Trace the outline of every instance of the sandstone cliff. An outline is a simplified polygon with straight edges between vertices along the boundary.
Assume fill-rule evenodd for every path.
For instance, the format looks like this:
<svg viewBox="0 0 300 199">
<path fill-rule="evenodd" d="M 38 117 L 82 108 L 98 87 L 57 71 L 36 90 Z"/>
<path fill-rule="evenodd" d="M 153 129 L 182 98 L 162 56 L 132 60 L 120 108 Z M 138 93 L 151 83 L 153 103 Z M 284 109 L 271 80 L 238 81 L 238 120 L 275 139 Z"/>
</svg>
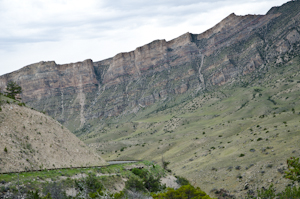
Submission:
<svg viewBox="0 0 300 199">
<path fill-rule="evenodd" d="M 187 33 L 170 41 L 157 40 L 138 48 L 131 52 L 117 54 L 112 58 L 96 62 L 89 60 L 81 62 L 63 65 L 59 65 L 54 62 L 42 62 L 30 65 L 11 73 L 0 77 L 0 87 L 4 88 L 8 80 L 13 80 L 19 83 L 23 89 L 22 100 L 39 110 L 44 111 L 65 125 L 73 132 L 77 129 L 83 129 L 82 132 L 88 131 L 89 125 L 97 125 L 98 121 L 113 116 L 124 116 L 136 113 L 140 108 L 151 105 L 164 100 L 169 100 L 178 95 L 194 95 L 221 85 L 235 81 L 246 75 L 250 74 L 254 77 L 262 71 L 267 70 L 266 64 L 272 62 L 279 64 L 286 62 L 299 53 L 300 30 L 299 26 L 300 16 L 298 10 L 300 4 L 298 0 L 287 3 L 280 7 L 273 8 L 265 15 L 254 15 L 238 16 L 233 13 L 212 28 L 201 34 L 195 34 Z"/>
</svg>

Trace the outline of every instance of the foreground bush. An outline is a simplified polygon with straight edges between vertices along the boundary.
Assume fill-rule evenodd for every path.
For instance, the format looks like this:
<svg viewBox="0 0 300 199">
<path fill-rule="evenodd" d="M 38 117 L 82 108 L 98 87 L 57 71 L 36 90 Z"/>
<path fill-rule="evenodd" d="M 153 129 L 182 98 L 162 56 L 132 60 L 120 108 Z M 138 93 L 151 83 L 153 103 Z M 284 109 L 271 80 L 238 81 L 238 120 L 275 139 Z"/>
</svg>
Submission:
<svg viewBox="0 0 300 199">
<path fill-rule="evenodd" d="M 281 192 L 277 193 L 276 194 L 276 189 L 275 189 L 273 184 L 271 184 L 267 190 L 263 188 L 259 190 L 257 190 L 257 196 L 251 195 L 253 196 L 248 195 L 247 198 L 254 198 L 269 199 L 273 198 L 280 199 L 299 199 L 300 197 L 300 189 L 299 184 L 297 187 L 295 183 L 296 182 L 300 182 L 300 165 L 299 158 L 292 157 L 287 160 L 288 169 L 285 173 L 284 177 L 292 181 L 292 186 L 286 186 L 285 190 Z"/>
<path fill-rule="evenodd" d="M 189 184 L 190 185 L 185 185 L 180 187 L 179 189 L 175 190 L 172 188 L 168 188 L 168 191 L 164 193 L 153 194 L 153 199 L 212 199 L 207 194 L 198 187 L 196 188 Z"/>
<path fill-rule="evenodd" d="M 268 189 L 263 189 L 256 191 L 258 192 L 257 196 L 249 196 L 246 198 L 253 198 L 270 199 L 274 199 L 272 198 L 281 199 L 299 199 L 300 197 L 300 187 L 297 188 L 296 186 L 287 186 L 284 191 L 283 191 L 280 193 L 276 193 L 276 191 L 273 184 L 272 183 Z"/>
</svg>

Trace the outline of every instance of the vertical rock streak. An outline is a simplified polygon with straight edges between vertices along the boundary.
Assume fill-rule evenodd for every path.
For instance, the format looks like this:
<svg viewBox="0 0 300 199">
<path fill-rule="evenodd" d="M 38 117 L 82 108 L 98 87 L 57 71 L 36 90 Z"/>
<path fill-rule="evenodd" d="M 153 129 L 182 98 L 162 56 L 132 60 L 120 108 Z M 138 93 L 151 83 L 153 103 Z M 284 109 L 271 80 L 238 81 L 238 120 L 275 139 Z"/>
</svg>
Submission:
<svg viewBox="0 0 300 199">
<path fill-rule="evenodd" d="M 199 66 L 198 64 L 199 70 L 198 70 L 200 82 L 199 90 L 201 89 L 201 85 L 202 85 L 204 89 L 205 87 L 205 83 L 203 75 L 201 72 L 202 67 L 203 67 L 204 60 L 204 56 L 205 55 L 201 54 L 201 65 Z"/>
<path fill-rule="evenodd" d="M 83 91 L 82 75 L 81 77 L 80 75 L 79 87 L 79 91 L 78 96 L 81 109 L 80 110 L 80 127 L 82 127 L 84 125 L 85 121 L 84 113 L 85 99 L 85 95 Z"/>
<path fill-rule="evenodd" d="M 64 94 L 62 88 L 61 90 L 61 109 L 62 107 L 61 118 L 65 117 L 64 116 Z"/>
</svg>

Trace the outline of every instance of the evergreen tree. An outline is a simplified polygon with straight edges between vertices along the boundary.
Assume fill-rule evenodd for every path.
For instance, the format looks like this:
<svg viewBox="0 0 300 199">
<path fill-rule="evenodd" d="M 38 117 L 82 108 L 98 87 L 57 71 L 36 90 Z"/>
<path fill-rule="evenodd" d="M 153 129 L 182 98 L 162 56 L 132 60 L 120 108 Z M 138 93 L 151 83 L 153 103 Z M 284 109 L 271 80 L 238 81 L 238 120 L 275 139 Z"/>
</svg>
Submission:
<svg viewBox="0 0 300 199">
<path fill-rule="evenodd" d="M 16 99 L 16 96 L 22 93 L 22 89 L 21 86 L 19 86 L 16 82 L 12 81 L 8 82 L 6 89 L 6 93 L 5 91 L 7 97 L 9 97 L 13 99 Z M 17 99 L 21 100 L 20 96 L 19 98 L 18 96 Z"/>
</svg>

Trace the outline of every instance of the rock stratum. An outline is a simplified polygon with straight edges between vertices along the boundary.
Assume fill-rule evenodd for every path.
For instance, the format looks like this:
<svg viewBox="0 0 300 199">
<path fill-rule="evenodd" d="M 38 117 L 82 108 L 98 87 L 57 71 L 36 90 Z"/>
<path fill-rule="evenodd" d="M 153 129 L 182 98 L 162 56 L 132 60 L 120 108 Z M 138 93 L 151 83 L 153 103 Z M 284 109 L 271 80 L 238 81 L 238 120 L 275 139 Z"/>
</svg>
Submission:
<svg viewBox="0 0 300 199">
<path fill-rule="evenodd" d="M 172 96 L 186 94 L 191 95 L 212 89 L 217 86 L 224 85 L 242 78 L 243 76 L 268 69 L 266 65 L 272 62 L 279 64 L 285 63 L 299 53 L 300 27 L 299 1 L 291 1 L 279 7 L 274 7 L 265 15 L 253 15 L 239 16 L 232 14 L 210 29 L 200 34 L 187 33 L 170 41 L 162 40 L 157 40 L 136 49 L 130 52 L 118 54 L 112 58 L 96 62 L 89 59 L 82 62 L 60 65 L 52 61 L 36 63 L 0 77 L 0 87 L 4 88 L 8 81 L 13 80 L 23 87 L 22 98 L 24 102 L 40 111 L 44 111 L 62 123 L 73 132 L 88 126 L 94 122 L 111 117 L 121 117 L 138 112 L 140 109 L 161 101 L 171 100 Z"/>
<path fill-rule="evenodd" d="M 97 166 L 106 164 L 102 158 L 92 151 L 81 141 L 67 129 L 50 117 L 31 109 L 13 104 L 6 104 L 2 106 L 2 110 L 0 113 L 0 144 L 1 148 L 0 155 L 0 172 L 10 172 L 34 170 L 75 167 L 88 166 Z"/>
</svg>

